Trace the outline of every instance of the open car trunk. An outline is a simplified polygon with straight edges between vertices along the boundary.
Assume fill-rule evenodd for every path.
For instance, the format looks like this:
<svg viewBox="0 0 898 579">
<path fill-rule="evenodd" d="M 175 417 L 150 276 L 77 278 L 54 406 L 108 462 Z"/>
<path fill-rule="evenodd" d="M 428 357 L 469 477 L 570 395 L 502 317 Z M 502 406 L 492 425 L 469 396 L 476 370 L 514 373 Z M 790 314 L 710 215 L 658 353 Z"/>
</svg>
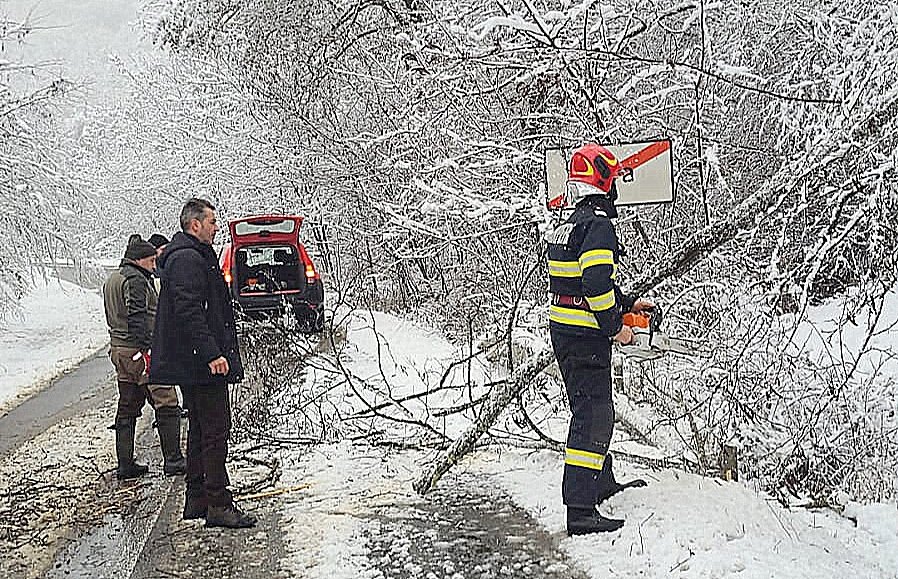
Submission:
<svg viewBox="0 0 898 579">
<path fill-rule="evenodd" d="M 281 316 L 288 314 L 296 318 L 302 331 L 320 332 L 324 324 L 324 289 L 322 280 L 298 236 L 303 217 L 296 216 L 283 216 L 267 215 L 243 218 L 229 222 L 231 242 L 225 246 L 221 255 L 222 272 L 241 315 L 247 319 L 261 319 Z"/>
<path fill-rule="evenodd" d="M 268 294 L 281 294 L 298 293 L 305 290 L 306 281 L 301 274 L 300 257 L 295 247 L 288 245 L 267 245 L 248 245 L 237 248 L 235 252 L 234 271 L 237 292 L 241 296 Z"/>
</svg>

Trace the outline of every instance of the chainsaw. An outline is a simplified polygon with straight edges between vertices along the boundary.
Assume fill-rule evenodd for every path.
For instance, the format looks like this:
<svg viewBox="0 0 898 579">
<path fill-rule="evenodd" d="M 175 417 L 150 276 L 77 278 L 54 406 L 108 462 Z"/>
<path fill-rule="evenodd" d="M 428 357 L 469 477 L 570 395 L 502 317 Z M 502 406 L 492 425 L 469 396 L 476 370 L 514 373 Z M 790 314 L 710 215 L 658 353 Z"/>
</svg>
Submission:
<svg viewBox="0 0 898 579">
<path fill-rule="evenodd" d="M 669 337 L 661 331 L 662 313 L 660 307 L 655 306 L 648 310 L 636 313 L 630 312 L 623 314 L 623 325 L 629 326 L 633 333 L 633 341 L 629 344 L 620 347 L 623 354 L 638 361 L 647 361 L 656 359 L 667 353 L 674 353 L 689 356 L 699 354 L 699 341 Z"/>
</svg>

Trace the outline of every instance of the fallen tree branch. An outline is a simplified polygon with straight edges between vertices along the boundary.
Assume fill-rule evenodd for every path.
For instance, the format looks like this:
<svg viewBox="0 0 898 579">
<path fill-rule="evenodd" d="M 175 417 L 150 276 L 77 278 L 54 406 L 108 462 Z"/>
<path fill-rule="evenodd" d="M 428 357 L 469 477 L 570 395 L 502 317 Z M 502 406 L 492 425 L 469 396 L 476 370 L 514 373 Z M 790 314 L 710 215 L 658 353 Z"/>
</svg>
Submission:
<svg viewBox="0 0 898 579">
<path fill-rule="evenodd" d="M 481 436 L 489 430 L 506 407 L 535 377 L 553 361 L 554 355 L 550 348 L 544 348 L 532 356 L 528 361 L 517 368 L 509 381 L 493 388 L 475 424 L 469 428 L 445 451 L 437 458 L 413 484 L 414 490 L 422 495 L 434 489 L 440 478 L 454 466 L 463 457 L 473 449 Z"/>
<path fill-rule="evenodd" d="M 281 488 L 268 491 L 248 494 L 235 497 L 236 500 L 251 500 L 267 498 L 308 488 L 312 487 L 312 483 L 305 483 L 303 484 Z"/>
<path fill-rule="evenodd" d="M 739 232 L 750 228 L 764 215 L 776 208 L 781 198 L 817 177 L 818 185 L 826 182 L 830 177 L 827 167 L 834 162 L 842 160 L 868 140 L 874 138 L 893 124 L 898 116 L 898 90 L 888 95 L 863 118 L 856 121 L 853 127 L 840 140 L 834 132 L 811 152 L 794 157 L 758 191 L 742 201 L 724 217 L 694 233 L 676 250 L 633 284 L 632 293 L 636 296 L 643 295 L 667 279 L 682 276 L 715 250 L 735 238 Z"/>
</svg>

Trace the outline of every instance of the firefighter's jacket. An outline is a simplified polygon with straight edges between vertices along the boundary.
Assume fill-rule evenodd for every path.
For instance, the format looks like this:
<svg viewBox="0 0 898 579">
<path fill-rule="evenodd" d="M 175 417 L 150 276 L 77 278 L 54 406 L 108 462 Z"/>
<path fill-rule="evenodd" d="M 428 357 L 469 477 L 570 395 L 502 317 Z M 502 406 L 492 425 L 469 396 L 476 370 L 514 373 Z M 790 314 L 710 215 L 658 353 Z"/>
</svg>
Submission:
<svg viewBox="0 0 898 579">
<path fill-rule="evenodd" d="M 548 249 L 548 267 L 552 302 L 549 309 L 550 327 L 588 335 L 598 334 L 608 337 L 616 335 L 622 327 L 622 310 L 632 306 L 632 300 L 623 294 L 616 284 L 616 275 L 621 251 L 613 223 L 601 206 L 608 201 L 596 196 L 589 196 L 579 204 L 565 223 L 557 227 L 547 235 Z"/>
</svg>

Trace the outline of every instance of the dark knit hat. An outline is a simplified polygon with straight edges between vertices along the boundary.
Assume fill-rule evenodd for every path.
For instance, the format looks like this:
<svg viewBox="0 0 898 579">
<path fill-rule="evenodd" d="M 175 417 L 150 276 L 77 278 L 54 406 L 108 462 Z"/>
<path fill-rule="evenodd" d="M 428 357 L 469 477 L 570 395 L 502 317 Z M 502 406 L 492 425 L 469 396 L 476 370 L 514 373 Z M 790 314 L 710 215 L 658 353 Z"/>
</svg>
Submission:
<svg viewBox="0 0 898 579">
<path fill-rule="evenodd" d="M 128 246 L 124 255 L 126 259 L 134 260 L 134 261 L 156 255 L 156 248 L 151 244 L 139 238 L 132 241 Z"/>
<path fill-rule="evenodd" d="M 147 241 L 151 244 L 157 249 L 169 243 L 169 240 L 163 235 L 158 233 L 154 233 L 149 237 Z"/>
</svg>

